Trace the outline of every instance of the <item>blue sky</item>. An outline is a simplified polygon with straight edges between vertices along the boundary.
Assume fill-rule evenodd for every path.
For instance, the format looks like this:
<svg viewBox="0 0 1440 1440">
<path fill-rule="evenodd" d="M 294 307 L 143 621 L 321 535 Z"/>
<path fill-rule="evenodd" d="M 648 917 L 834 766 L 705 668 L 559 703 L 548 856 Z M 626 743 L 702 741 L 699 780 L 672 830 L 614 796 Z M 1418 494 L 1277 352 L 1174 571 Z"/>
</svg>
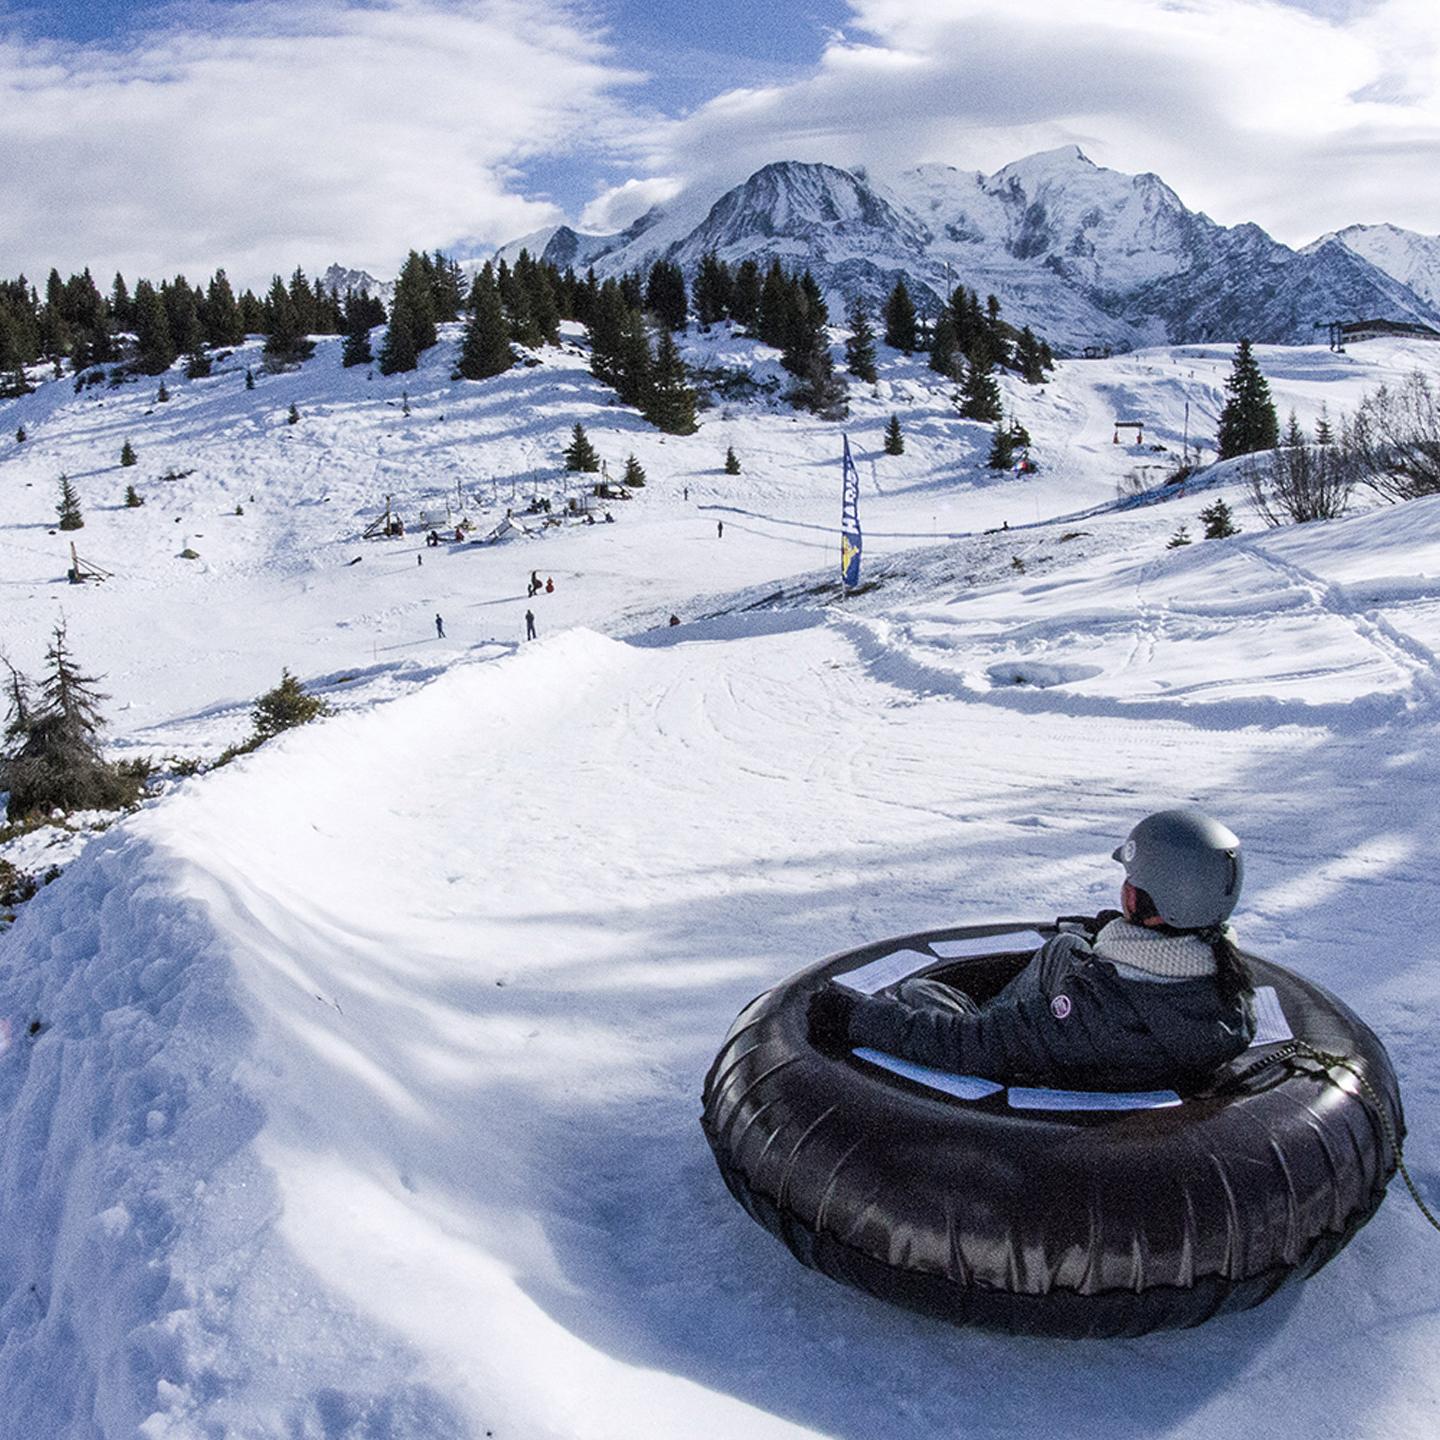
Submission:
<svg viewBox="0 0 1440 1440">
<path fill-rule="evenodd" d="M 596 0 L 588 8 L 608 34 L 621 60 L 645 68 L 646 79 L 629 90 L 636 103 L 670 114 L 682 114 L 727 89 L 790 82 L 819 59 L 827 37 L 845 24 L 850 8 L 840 0 L 802 0 L 796 4 L 763 0 Z M 29 38 L 61 39 L 86 44 L 125 44 L 145 32 L 177 23 L 203 23 L 204 6 L 173 0 L 55 0 L 39 5 L 0 1 L 0 20 L 7 17 L 16 32 Z M 609 171 L 601 157 L 589 152 L 538 157 L 520 167 L 526 189 L 578 215 Z M 249 0 L 207 0 L 210 6 L 243 10 Z"/>
<path fill-rule="evenodd" d="M 1349 223 L 1387 221 L 1432 234 L 1440 228 L 1440 33 L 1433 0 L 786 0 L 51 0 L 41 4 L 0 1 L 0 273 L 83 265 L 147 273 L 226 266 L 248 283 L 297 261 L 313 269 L 336 259 L 389 273 L 415 243 L 469 252 L 566 219 L 615 229 L 688 184 L 709 195 L 774 159 L 818 160 L 880 172 L 927 161 L 989 171 L 1033 151 L 1078 142 L 1096 162 L 1127 172 L 1153 171 L 1222 224 L 1253 220 L 1292 245 Z"/>
</svg>

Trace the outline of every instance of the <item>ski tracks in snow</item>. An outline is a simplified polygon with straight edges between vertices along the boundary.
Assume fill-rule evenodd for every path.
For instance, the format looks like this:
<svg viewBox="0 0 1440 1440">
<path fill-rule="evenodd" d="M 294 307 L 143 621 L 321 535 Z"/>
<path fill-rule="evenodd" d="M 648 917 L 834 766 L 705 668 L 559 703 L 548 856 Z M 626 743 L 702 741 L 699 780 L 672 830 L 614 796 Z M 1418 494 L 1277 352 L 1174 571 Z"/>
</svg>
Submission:
<svg viewBox="0 0 1440 1440">
<path fill-rule="evenodd" d="M 1403 631 L 1377 605 L 1367 608 L 1353 600 L 1348 589 L 1278 555 L 1261 540 L 1241 543 L 1246 553 L 1307 593 L 1315 609 L 1337 618 L 1349 625 L 1360 639 L 1375 650 L 1390 665 L 1408 677 L 1411 699 L 1406 706 L 1412 718 L 1432 719 L 1440 708 L 1440 660 L 1430 648 Z M 1408 596 L 1412 600 L 1440 599 L 1440 584 L 1432 593 Z"/>
</svg>

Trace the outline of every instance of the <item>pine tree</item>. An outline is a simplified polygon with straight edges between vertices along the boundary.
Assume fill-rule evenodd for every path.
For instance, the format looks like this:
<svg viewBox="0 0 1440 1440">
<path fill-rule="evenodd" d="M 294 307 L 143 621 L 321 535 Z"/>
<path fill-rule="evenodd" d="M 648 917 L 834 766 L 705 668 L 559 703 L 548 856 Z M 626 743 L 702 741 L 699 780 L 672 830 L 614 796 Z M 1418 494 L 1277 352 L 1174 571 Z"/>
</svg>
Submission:
<svg viewBox="0 0 1440 1440">
<path fill-rule="evenodd" d="M 66 316 L 73 333 L 72 362 L 77 373 L 89 365 L 103 363 L 115 357 L 116 350 L 108 304 L 96 285 L 87 266 L 80 275 L 72 275 L 65 288 Z"/>
<path fill-rule="evenodd" d="M 847 314 L 847 324 L 851 332 L 845 343 L 847 369 L 849 373 L 871 385 L 877 381 L 876 358 L 874 335 L 867 307 L 862 299 L 857 298 L 852 304 Z"/>
<path fill-rule="evenodd" d="M 565 469 L 570 472 L 596 473 L 600 468 L 600 458 L 590 441 L 582 425 L 577 422 L 573 427 L 571 444 L 564 450 Z"/>
<path fill-rule="evenodd" d="M 591 349 L 591 372 L 604 383 L 616 387 L 619 382 L 622 336 L 627 317 L 627 309 L 616 280 L 607 279 L 595 294 L 589 325 Z"/>
<path fill-rule="evenodd" d="M 663 260 L 654 262 L 649 273 L 646 291 L 646 307 L 655 314 L 660 324 L 670 331 L 684 331 L 687 327 L 688 304 L 683 273 L 678 265 Z"/>
<path fill-rule="evenodd" d="M 887 301 L 885 312 L 885 339 L 887 344 L 908 354 L 913 352 L 916 347 L 916 316 L 914 306 L 902 276 L 897 281 Z"/>
<path fill-rule="evenodd" d="M 652 357 L 647 327 L 642 312 L 637 308 L 627 309 L 621 325 L 619 345 L 614 366 L 614 385 L 619 396 L 626 403 L 645 410 L 649 404 L 652 380 Z"/>
<path fill-rule="evenodd" d="M 741 464 L 732 446 L 727 446 L 724 464 L 724 473 L 731 475 L 737 475 L 741 473 Z"/>
<path fill-rule="evenodd" d="M 1022 328 L 1016 347 L 1015 361 L 1022 378 L 1029 384 L 1042 384 L 1045 379 L 1046 364 L 1042 354 L 1040 343 L 1028 325 Z"/>
<path fill-rule="evenodd" d="M 758 319 L 761 295 L 762 282 L 758 264 L 752 259 L 746 259 L 737 267 L 729 302 L 729 311 L 731 318 L 736 324 L 753 329 Z"/>
<path fill-rule="evenodd" d="M 139 494 L 134 485 L 130 484 L 126 488 L 124 499 L 124 503 L 127 508 L 138 508 L 144 504 L 143 497 Z"/>
<path fill-rule="evenodd" d="M 1250 340 L 1242 339 L 1238 345 L 1231 372 L 1224 385 L 1229 395 L 1220 415 L 1217 448 L 1221 460 L 1277 447 L 1279 439 L 1278 420 L 1268 385 L 1253 354 Z"/>
<path fill-rule="evenodd" d="M 119 462 L 122 467 L 131 467 L 137 464 L 137 454 L 128 438 L 122 445 Z"/>
<path fill-rule="evenodd" d="M 768 269 L 759 295 L 756 326 L 760 341 L 778 348 L 783 348 L 786 342 L 789 317 L 792 304 L 791 286 L 777 258 Z"/>
<path fill-rule="evenodd" d="M 258 698 L 251 715 L 253 732 L 248 748 L 253 748 L 288 729 L 307 723 L 330 713 L 330 708 L 322 698 L 308 693 L 300 682 L 286 668 L 282 668 L 282 679 L 278 685 Z"/>
<path fill-rule="evenodd" d="M 289 288 L 278 274 L 274 276 L 265 302 L 267 335 L 264 351 L 268 367 L 274 369 L 301 363 L 313 353 L 315 343 L 308 339 L 308 321 L 313 320 L 313 298 L 302 272 L 297 270 Z"/>
<path fill-rule="evenodd" d="M 46 287 L 46 300 L 39 313 L 40 348 L 41 354 L 52 359 L 58 364 L 61 357 L 69 353 L 73 347 L 73 336 L 65 315 L 64 298 L 64 287 L 57 270 L 52 267 Z"/>
<path fill-rule="evenodd" d="M 956 348 L 953 322 L 947 309 L 940 317 L 936 324 L 931 343 L 929 366 L 932 370 L 948 378 L 954 378 Z"/>
<path fill-rule="evenodd" d="M 1188 533 L 1188 527 L 1182 524 L 1167 542 L 1167 548 L 1181 548 L 1192 543 L 1191 538 Z"/>
<path fill-rule="evenodd" d="M 693 434 L 697 428 L 695 416 L 697 393 L 688 383 L 688 375 L 670 331 L 662 330 L 650 372 L 648 391 L 643 411 L 647 420 L 666 433 L 681 435 Z"/>
<path fill-rule="evenodd" d="M 488 262 L 472 286 L 469 303 L 471 313 L 464 332 L 458 366 L 459 373 L 464 379 L 481 380 L 503 373 L 515 364 L 515 356 L 511 348 L 508 330 L 499 292 Z"/>
<path fill-rule="evenodd" d="M 997 424 L 987 462 L 988 468 L 998 471 L 1008 470 L 1014 464 L 1015 438 L 1012 428 L 1005 424 Z"/>
<path fill-rule="evenodd" d="M 292 402 L 289 407 L 287 418 L 287 424 L 292 425 L 297 425 L 301 417 L 296 404 Z"/>
<path fill-rule="evenodd" d="M 496 285 L 508 323 L 509 337 L 519 344 L 532 348 L 541 345 L 544 339 L 532 310 L 530 294 L 524 282 L 530 267 L 528 252 L 523 249 L 514 271 L 502 260 L 499 266 Z"/>
<path fill-rule="evenodd" d="M 1002 412 L 1000 391 L 987 359 L 978 354 L 967 362 L 962 383 L 960 413 L 963 418 L 988 422 L 1000 420 Z"/>
<path fill-rule="evenodd" d="M 781 365 L 803 381 L 815 376 L 815 358 L 823 352 L 825 359 L 825 380 L 829 379 L 829 349 L 826 328 L 828 313 L 817 283 L 808 269 L 799 280 L 792 278 L 788 284 L 783 328 Z M 806 408 L 816 408 L 813 404 L 803 402 Z"/>
<path fill-rule="evenodd" d="M 983 329 L 986 348 L 991 364 L 1006 367 L 1011 367 L 1013 359 L 1008 341 L 1000 319 L 1001 309 L 1000 300 L 992 294 L 987 297 Z"/>
<path fill-rule="evenodd" d="M 23 424 L 16 427 L 15 439 L 17 444 L 23 444 L 27 439 L 27 433 Z"/>
<path fill-rule="evenodd" d="M 178 352 L 172 339 L 165 305 L 160 295 L 147 280 L 137 282 L 134 301 L 135 321 L 137 344 L 136 366 L 145 374 L 161 374 L 173 364 Z"/>
<path fill-rule="evenodd" d="M 897 456 L 904 453 L 905 442 L 898 414 L 892 413 L 885 431 L 883 446 L 884 453 Z"/>
<path fill-rule="evenodd" d="M 416 368 L 421 354 L 437 342 L 433 282 L 434 267 L 426 257 L 412 250 L 397 280 L 388 327 L 379 358 L 379 370 L 386 375 L 411 371 Z"/>
<path fill-rule="evenodd" d="M 627 456 L 621 480 L 622 485 L 632 488 L 643 487 L 646 483 L 646 473 L 633 453 Z"/>
<path fill-rule="evenodd" d="M 437 248 L 430 257 L 423 257 L 429 282 L 432 312 L 436 321 L 454 321 L 461 313 L 466 297 L 462 271 L 458 263 L 452 260 Z M 522 257 L 529 262 L 528 252 L 522 250 Z"/>
<path fill-rule="evenodd" d="M 107 698 L 96 689 L 97 678 L 80 673 L 68 648 L 64 623 L 56 626 L 46 657 L 49 669 L 39 685 L 38 699 L 31 706 L 23 683 L 16 680 L 12 688 L 11 719 L 5 731 L 6 752 L 0 766 L 0 790 L 9 790 L 7 818 L 12 822 L 54 810 L 113 809 L 133 802 L 138 796 L 139 780 L 103 759 L 98 742 L 103 723 L 99 703 Z"/>
<path fill-rule="evenodd" d="M 208 343 L 215 348 L 237 345 L 243 341 L 245 332 L 242 314 L 225 271 L 222 267 L 216 271 L 207 288 L 202 318 Z"/>
<path fill-rule="evenodd" d="M 533 345 L 558 344 L 561 313 L 560 284 L 554 266 L 536 262 L 529 265 L 519 276 L 529 310 L 532 341 Z"/>
<path fill-rule="evenodd" d="M 374 363 L 370 336 L 371 316 L 369 307 L 352 291 L 346 298 L 343 315 L 345 340 L 342 349 L 342 367 L 347 368 Z"/>
<path fill-rule="evenodd" d="M 1328 408 L 1322 403 L 1321 410 L 1316 422 L 1315 431 L 1315 440 L 1317 445 L 1327 447 L 1334 443 L 1334 437 L 1333 430 L 1328 418 Z"/>
<path fill-rule="evenodd" d="M 59 518 L 59 530 L 72 531 L 83 527 L 84 523 L 78 496 L 67 475 L 62 474 L 59 481 L 60 487 L 60 498 L 56 507 Z"/>
<path fill-rule="evenodd" d="M 712 251 L 708 251 L 701 258 L 692 287 L 693 304 L 701 329 L 707 329 L 724 319 L 729 312 L 734 282 L 728 266 Z"/>
<path fill-rule="evenodd" d="M 113 281 L 109 305 L 111 317 L 116 327 L 125 330 L 133 328 L 135 318 L 133 304 L 126 281 L 121 273 L 117 271 Z"/>
<path fill-rule="evenodd" d="M 178 354 L 192 354 L 204 347 L 205 337 L 200 318 L 200 302 L 204 297 L 189 285 L 184 276 L 180 275 L 172 282 L 162 287 L 172 341 Z"/>
<path fill-rule="evenodd" d="M 1201 510 L 1199 518 L 1204 525 L 1204 539 L 1228 538 L 1239 532 L 1234 525 L 1231 509 L 1225 501 L 1218 498 L 1213 504 Z"/>
<path fill-rule="evenodd" d="M 392 304 L 389 324 L 382 344 L 378 362 L 381 374 L 388 375 L 413 371 L 418 365 L 420 352 L 416 343 L 415 302 L 410 295 L 397 289 Z"/>
</svg>

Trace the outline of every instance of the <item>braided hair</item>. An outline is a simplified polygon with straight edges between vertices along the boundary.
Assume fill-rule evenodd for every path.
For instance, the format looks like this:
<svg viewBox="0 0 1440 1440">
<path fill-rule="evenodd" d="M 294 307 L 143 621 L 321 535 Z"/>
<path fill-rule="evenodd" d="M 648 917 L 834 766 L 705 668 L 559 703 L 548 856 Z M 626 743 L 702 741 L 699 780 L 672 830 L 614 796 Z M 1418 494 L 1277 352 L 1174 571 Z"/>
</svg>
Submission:
<svg viewBox="0 0 1440 1440">
<path fill-rule="evenodd" d="M 1215 957 L 1217 986 L 1223 1001 L 1232 1005 L 1243 997 L 1252 995 L 1254 991 L 1253 977 L 1246 961 L 1220 923 L 1194 932 L 1209 944 Z"/>
</svg>

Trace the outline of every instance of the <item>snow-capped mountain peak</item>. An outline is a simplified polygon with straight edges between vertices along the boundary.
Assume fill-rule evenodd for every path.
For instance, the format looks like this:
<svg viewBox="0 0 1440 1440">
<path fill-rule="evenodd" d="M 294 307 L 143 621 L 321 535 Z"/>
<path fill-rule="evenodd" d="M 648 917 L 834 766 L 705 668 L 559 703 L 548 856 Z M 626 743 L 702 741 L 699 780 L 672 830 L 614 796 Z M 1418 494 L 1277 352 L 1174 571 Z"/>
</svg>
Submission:
<svg viewBox="0 0 1440 1440">
<path fill-rule="evenodd" d="M 332 263 L 320 278 L 320 283 L 329 289 L 343 295 L 352 290 L 358 293 L 366 293 L 388 303 L 393 294 L 394 281 L 380 281 L 367 271 L 343 266 L 338 263 Z"/>
<path fill-rule="evenodd" d="M 1356 224 L 1323 236 L 1306 249 L 1312 253 L 1328 243 L 1339 244 L 1410 289 L 1431 306 L 1440 308 L 1440 235 L 1427 235 L 1386 223 L 1373 225 Z"/>
<path fill-rule="evenodd" d="M 1440 240 L 1386 227 L 1354 227 L 1298 253 L 1249 223 L 1226 229 L 1188 206 L 1154 173 L 1132 175 L 1098 165 L 1073 143 L 1024 157 L 988 175 L 933 162 L 884 177 L 816 162 L 772 161 L 720 195 L 699 187 L 683 191 L 615 235 L 589 235 L 564 226 L 507 245 L 500 253 L 513 261 L 522 245 L 556 264 L 610 276 L 668 260 L 691 272 L 711 250 L 733 265 L 745 259 L 810 268 L 831 299 L 833 314 L 857 296 L 876 306 L 903 275 L 923 310 L 935 312 L 956 283 L 999 297 L 1008 320 L 1030 325 L 1063 351 L 1098 342 L 1117 346 L 1216 339 L 1244 332 L 1257 342 L 1304 343 L 1313 339 L 1317 321 L 1382 317 L 1440 325 Z"/>
</svg>

